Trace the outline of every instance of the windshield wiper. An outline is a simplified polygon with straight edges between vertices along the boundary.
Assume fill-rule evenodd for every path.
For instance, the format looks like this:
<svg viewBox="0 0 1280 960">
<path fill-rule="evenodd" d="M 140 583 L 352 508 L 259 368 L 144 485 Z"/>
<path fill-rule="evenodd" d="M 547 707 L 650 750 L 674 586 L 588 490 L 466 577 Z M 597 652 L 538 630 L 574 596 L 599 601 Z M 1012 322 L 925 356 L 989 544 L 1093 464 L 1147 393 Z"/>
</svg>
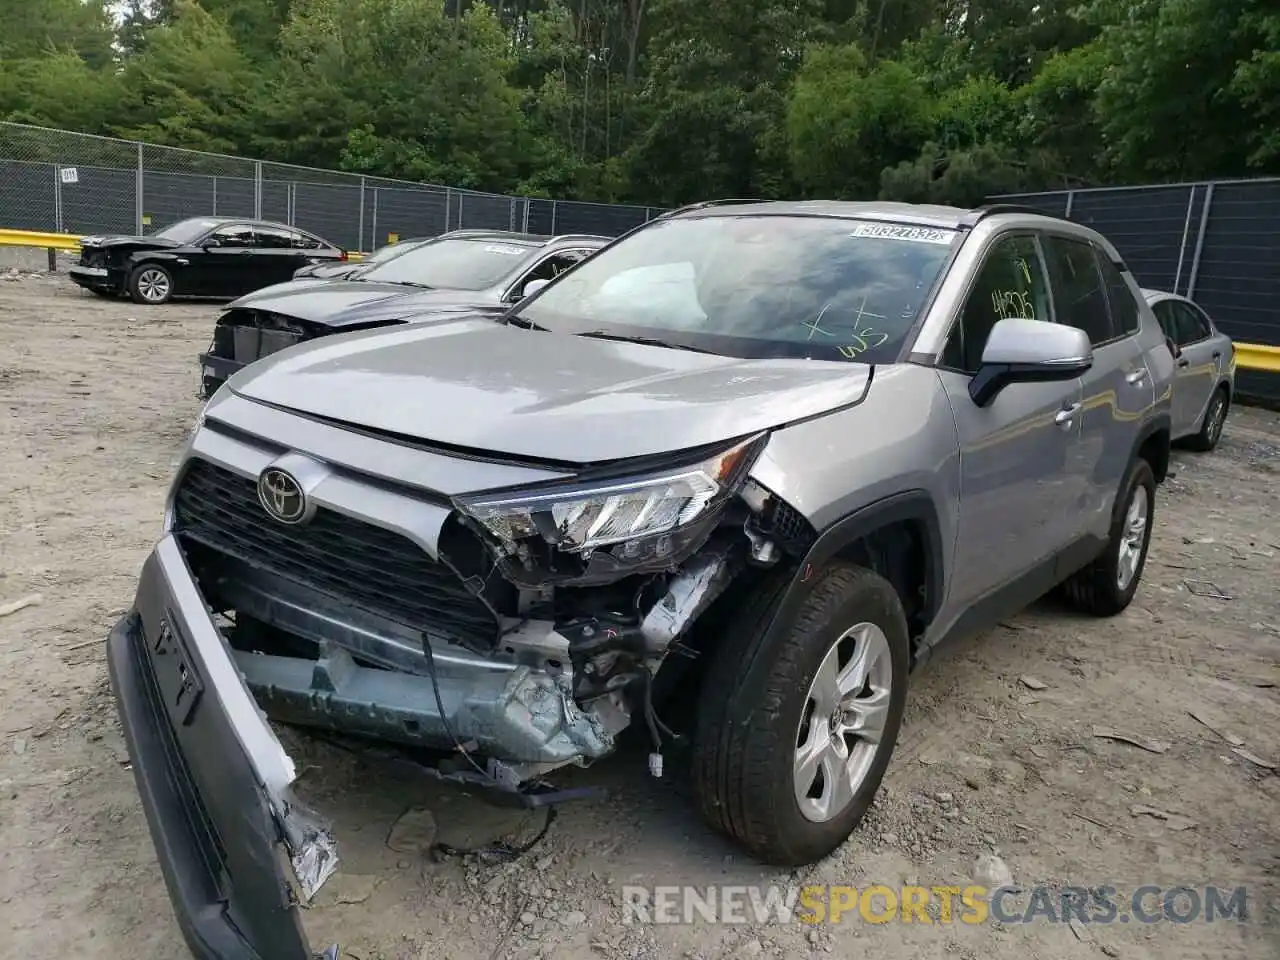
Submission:
<svg viewBox="0 0 1280 960">
<path fill-rule="evenodd" d="M 713 351 L 681 343 L 672 342 L 658 338 L 634 335 L 625 335 L 602 330 L 597 330 L 577 334 L 583 337 L 600 339 L 681 350 L 705 354 L 716 355 Z"/>
<path fill-rule="evenodd" d="M 538 324 L 516 313 L 511 313 L 506 315 L 504 321 L 507 325 L 511 325 L 530 330 L 548 332 L 548 328 Z"/>
</svg>

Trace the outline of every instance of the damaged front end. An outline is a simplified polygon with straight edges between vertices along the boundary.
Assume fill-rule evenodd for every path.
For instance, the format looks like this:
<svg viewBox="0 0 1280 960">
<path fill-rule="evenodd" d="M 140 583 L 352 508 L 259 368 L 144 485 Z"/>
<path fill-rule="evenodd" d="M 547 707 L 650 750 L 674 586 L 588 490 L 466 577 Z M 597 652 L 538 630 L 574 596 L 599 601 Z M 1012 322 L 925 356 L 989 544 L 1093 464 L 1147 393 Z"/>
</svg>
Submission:
<svg viewBox="0 0 1280 960">
<path fill-rule="evenodd" d="M 692 627 L 747 567 L 772 565 L 807 537 L 807 524 L 747 476 L 767 437 L 763 434 L 663 464 L 631 464 L 628 476 L 481 464 L 427 450 L 389 447 L 382 438 L 346 439 L 348 461 L 398 463 L 422 485 L 372 477 L 344 463 L 315 457 L 247 433 L 235 425 L 236 399 L 207 414 L 190 440 L 167 504 L 166 533 L 143 572 L 134 609 L 113 632 L 109 645 L 113 680 L 152 830 L 187 939 L 200 956 L 256 955 L 198 946 L 211 938 L 242 937 L 262 956 L 307 956 L 295 908 L 309 899 L 337 865 L 337 853 L 329 833 L 290 793 L 294 767 L 263 718 L 411 747 L 417 767 L 442 779 L 481 786 L 530 807 L 559 801 L 542 778 L 557 767 L 586 765 L 612 752 L 621 730 L 641 722 L 654 740 L 651 769 L 660 776 L 665 727 L 652 703 L 655 676 L 682 652 Z M 483 494 L 429 492 L 433 476 L 443 490 L 487 489 Z M 336 431 L 290 419 L 296 431 Z M 514 486 L 485 481 L 534 477 Z"/>
<path fill-rule="evenodd" d="M 440 751 L 439 773 L 471 779 L 478 769 L 495 785 L 512 790 L 566 764 L 584 765 L 613 751 L 617 734 L 637 716 L 647 716 L 653 677 L 687 630 L 748 562 L 770 563 L 782 554 L 763 531 L 763 494 L 750 506 L 746 473 L 764 441 L 759 436 L 684 466 L 625 481 L 585 478 L 416 506 L 438 520 L 431 551 L 370 517 L 356 517 L 306 497 L 331 468 L 295 453 L 274 460 L 261 473 L 297 487 L 301 513 L 292 523 L 271 518 L 261 482 L 203 459 L 191 460 L 175 488 L 171 524 L 249 688 L 272 719 Z"/>
</svg>

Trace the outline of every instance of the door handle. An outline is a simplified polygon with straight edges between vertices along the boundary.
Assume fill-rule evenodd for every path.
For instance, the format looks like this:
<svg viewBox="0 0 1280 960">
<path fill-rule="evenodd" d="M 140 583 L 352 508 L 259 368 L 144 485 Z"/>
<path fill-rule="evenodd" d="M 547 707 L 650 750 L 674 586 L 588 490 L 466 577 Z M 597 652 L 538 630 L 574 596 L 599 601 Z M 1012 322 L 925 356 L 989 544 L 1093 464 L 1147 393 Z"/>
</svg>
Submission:
<svg viewBox="0 0 1280 960">
<path fill-rule="evenodd" d="M 1132 371 L 1126 374 L 1125 379 L 1128 384 L 1135 385 L 1139 385 L 1147 378 L 1147 372 L 1145 368 Z"/>
<path fill-rule="evenodd" d="M 1216 360 L 1220 359 L 1222 355 L 1222 351 L 1214 351 L 1212 355 L 1212 359 Z"/>
<path fill-rule="evenodd" d="M 1190 362 L 1186 357 L 1180 357 L 1177 363 L 1178 367 L 1183 368 L 1188 367 Z"/>
<path fill-rule="evenodd" d="M 1081 409 L 1081 403 L 1077 402 L 1065 406 L 1055 414 L 1054 419 L 1055 424 L 1062 425 L 1069 425 L 1072 421 L 1075 415 Z"/>
</svg>

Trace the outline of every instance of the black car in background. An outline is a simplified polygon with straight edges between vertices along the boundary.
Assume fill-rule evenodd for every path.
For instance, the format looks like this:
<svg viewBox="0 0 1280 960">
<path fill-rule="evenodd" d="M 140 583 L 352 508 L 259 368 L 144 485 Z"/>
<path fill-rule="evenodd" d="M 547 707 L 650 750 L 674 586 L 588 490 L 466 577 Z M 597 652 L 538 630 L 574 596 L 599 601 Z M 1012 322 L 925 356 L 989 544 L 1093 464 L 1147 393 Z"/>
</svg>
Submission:
<svg viewBox="0 0 1280 960">
<path fill-rule="evenodd" d="M 218 318 L 209 351 L 201 355 L 202 395 L 209 398 L 222 383 L 243 366 L 293 344 L 334 333 L 404 323 L 457 317 L 461 312 L 500 315 L 524 297 L 533 281 L 549 281 L 611 241 L 608 237 L 589 235 L 548 236 L 489 230 L 459 230 L 443 234 L 402 253 L 340 279 L 322 281 L 303 279 L 257 291 L 236 301 Z"/>
<path fill-rule="evenodd" d="M 399 255 L 433 238 L 407 238 L 378 248 L 362 259 L 335 263 L 315 263 L 301 267 L 293 273 L 293 279 L 337 279 L 347 277 L 370 266 Z"/>
<path fill-rule="evenodd" d="M 83 287 L 103 296 L 127 294 L 138 303 L 161 304 L 175 297 L 231 298 L 290 279 L 299 268 L 312 264 L 346 262 L 346 251 L 299 228 L 267 221 L 233 218 L 202 217 L 178 221 L 148 236 L 89 236 L 81 239 L 81 261 L 69 270 L 71 279 Z"/>
</svg>

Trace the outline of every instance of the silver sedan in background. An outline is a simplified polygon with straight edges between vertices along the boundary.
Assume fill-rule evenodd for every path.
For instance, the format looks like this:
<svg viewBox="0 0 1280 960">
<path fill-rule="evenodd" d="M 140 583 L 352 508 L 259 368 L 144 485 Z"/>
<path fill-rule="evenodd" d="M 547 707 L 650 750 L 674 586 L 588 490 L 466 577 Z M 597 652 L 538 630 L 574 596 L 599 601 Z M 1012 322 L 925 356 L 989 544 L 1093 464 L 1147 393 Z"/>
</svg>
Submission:
<svg viewBox="0 0 1280 960">
<path fill-rule="evenodd" d="M 1219 330 L 1205 311 L 1188 298 L 1163 291 L 1143 289 L 1142 293 L 1151 307 L 1170 344 L 1177 363 L 1172 406 L 1172 438 L 1193 449 L 1204 451 L 1212 450 L 1218 443 L 1234 392 L 1235 352 L 1231 339 Z"/>
</svg>

